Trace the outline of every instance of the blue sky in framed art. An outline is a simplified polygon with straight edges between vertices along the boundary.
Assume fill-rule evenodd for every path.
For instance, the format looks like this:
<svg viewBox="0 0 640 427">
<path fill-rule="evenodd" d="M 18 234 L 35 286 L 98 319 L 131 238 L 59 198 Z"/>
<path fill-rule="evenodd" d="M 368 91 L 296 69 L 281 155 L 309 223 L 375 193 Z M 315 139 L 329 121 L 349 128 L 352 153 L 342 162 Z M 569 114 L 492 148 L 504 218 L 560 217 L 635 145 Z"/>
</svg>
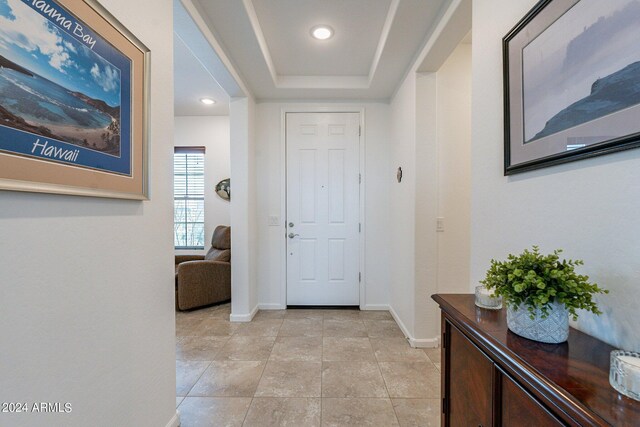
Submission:
<svg viewBox="0 0 640 427">
<path fill-rule="evenodd" d="M 130 81 L 131 61 L 79 19 L 53 0 L 0 0 L 0 150 L 16 154 L 122 174 L 129 174 L 131 170 L 131 104 Z"/>
</svg>

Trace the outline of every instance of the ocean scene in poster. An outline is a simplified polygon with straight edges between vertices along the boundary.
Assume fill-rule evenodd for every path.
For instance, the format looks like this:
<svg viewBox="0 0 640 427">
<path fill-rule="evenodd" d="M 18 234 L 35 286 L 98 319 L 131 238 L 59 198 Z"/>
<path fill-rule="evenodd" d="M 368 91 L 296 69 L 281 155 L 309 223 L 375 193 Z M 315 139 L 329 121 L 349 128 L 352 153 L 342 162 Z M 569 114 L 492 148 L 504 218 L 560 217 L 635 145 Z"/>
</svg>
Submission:
<svg viewBox="0 0 640 427">
<path fill-rule="evenodd" d="M 635 106 L 640 103 L 640 0 L 581 0 L 524 48 L 522 53 L 523 67 L 523 98 L 524 142 L 529 143 Z M 615 135 L 615 130 L 606 128 L 606 123 L 597 136 Z"/>
<path fill-rule="evenodd" d="M 131 170 L 130 75 L 130 60 L 53 0 L 0 0 L 0 151 L 122 174 L 129 174 Z"/>
</svg>

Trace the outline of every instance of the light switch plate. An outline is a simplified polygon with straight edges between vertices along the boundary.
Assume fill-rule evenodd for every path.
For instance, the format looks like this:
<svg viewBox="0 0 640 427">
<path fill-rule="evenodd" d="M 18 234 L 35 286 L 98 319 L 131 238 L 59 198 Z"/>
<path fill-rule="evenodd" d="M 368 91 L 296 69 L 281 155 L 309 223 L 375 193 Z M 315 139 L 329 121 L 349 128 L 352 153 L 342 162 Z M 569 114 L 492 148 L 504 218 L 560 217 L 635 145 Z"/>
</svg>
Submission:
<svg viewBox="0 0 640 427">
<path fill-rule="evenodd" d="M 268 219 L 268 225 L 271 226 L 278 226 L 280 225 L 280 221 L 278 216 L 269 216 Z"/>
<path fill-rule="evenodd" d="M 436 230 L 438 232 L 444 232 L 444 217 L 437 217 Z"/>
</svg>

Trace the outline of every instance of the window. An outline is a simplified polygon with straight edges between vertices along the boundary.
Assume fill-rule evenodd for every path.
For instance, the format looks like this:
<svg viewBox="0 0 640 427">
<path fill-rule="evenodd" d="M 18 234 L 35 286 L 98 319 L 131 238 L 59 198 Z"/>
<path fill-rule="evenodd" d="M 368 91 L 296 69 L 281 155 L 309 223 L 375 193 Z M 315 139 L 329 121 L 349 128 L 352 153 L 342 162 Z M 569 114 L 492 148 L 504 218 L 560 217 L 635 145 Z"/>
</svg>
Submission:
<svg viewBox="0 0 640 427">
<path fill-rule="evenodd" d="M 176 249 L 204 249 L 204 157 L 205 151 L 204 147 L 175 147 L 174 154 L 174 243 Z"/>
</svg>

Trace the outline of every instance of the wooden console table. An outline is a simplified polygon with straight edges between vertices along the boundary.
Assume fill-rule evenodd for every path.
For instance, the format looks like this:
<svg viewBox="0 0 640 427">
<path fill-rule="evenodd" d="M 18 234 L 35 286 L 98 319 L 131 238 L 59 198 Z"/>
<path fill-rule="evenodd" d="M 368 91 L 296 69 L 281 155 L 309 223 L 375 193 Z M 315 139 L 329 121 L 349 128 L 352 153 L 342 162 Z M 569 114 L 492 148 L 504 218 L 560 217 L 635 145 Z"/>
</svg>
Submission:
<svg viewBox="0 0 640 427">
<path fill-rule="evenodd" d="M 522 338 L 508 330 L 506 322 L 506 310 L 493 311 L 477 308 L 474 304 L 474 295 L 437 294 L 431 297 L 439 304 L 442 311 L 442 378 L 443 410 L 442 425 L 455 427 L 524 426 L 640 426 L 640 403 L 619 394 L 609 384 L 609 365 L 611 346 L 572 328 L 567 342 L 560 344 L 545 344 Z"/>
</svg>

